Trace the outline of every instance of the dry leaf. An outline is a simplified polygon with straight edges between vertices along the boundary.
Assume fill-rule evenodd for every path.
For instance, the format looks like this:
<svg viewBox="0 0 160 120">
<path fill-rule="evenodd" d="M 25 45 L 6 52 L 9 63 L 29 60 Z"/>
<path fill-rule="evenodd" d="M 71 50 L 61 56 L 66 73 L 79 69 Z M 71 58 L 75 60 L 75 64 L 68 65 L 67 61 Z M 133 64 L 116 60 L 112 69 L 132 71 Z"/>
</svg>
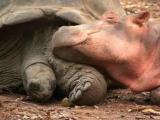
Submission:
<svg viewBox="0 0 160 120">
<path fill-rule="evenodd" d="M 142 114 L 143 113 L 146 115 L 153 115 L 160 116 L 160 111 L 157 111 L 150 108 L 151 109 L 146 109 L 142 110 Z"/>
</svg>

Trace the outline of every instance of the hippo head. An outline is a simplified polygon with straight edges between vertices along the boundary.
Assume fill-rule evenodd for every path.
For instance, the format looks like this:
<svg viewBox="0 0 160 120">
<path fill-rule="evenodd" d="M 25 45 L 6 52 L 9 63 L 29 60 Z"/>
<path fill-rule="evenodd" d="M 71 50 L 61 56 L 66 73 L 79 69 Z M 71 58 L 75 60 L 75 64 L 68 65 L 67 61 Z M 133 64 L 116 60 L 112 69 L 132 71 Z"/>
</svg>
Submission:
<svg viewBox="0 0 160 120">
<path fill-rule="evenodd" d="M 62 27 L 54 34 L 52 42 L 54 54 L 63 59 L 76 62 L 95 65 L 100 67 L 106 70 L 106 72 L 110 74 L 114 79 L 122 83 L 128 87 L 132 90 L 136 92 L 140 92 L 154 89 L 160 86 L 160 29 L 160 25 L 155 21 L 150 19 L 150 14 L 147 12 L 143 12 L 139 14 L 126 16 L 122 18 L 115 13 L 111 12 L 112 13 L 107 13 L 103 15 L 101 19 L 93 23 L 74 26 L 66 26 Z"/>
</svg>

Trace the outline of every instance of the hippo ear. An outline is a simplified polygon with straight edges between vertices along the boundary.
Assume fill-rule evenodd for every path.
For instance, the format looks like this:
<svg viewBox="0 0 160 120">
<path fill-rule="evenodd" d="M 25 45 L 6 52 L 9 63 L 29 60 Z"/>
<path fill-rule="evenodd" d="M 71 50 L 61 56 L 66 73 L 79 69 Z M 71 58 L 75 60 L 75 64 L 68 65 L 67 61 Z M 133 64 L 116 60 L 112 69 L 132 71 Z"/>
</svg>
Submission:
<svg viewBox="0 0 160 120">
<path fill-rule="evenodd" d="M 148 21 L 150 17 L 150 13 L 146 11 L 144 12 L 143 12 L 133 17 L 133 21 L 131 21 L 141 27 L 141 25 L 142 27 L 144 23 Z"/>
</svg>

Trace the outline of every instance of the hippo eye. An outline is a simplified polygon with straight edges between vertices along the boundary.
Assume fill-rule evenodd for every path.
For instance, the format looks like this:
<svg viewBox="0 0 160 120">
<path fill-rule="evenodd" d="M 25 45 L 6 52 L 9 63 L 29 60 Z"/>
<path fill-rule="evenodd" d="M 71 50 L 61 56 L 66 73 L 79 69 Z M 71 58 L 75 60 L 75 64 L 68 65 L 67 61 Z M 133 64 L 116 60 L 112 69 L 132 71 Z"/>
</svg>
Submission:
<svg viewBox="0 0 160 120">
<path fill-rule="evenodd" d="M 111 17 L 107 19 L 106 18 L 106 22 L 112 24 L 119 23 L 113 18 Z"/>
</svg>

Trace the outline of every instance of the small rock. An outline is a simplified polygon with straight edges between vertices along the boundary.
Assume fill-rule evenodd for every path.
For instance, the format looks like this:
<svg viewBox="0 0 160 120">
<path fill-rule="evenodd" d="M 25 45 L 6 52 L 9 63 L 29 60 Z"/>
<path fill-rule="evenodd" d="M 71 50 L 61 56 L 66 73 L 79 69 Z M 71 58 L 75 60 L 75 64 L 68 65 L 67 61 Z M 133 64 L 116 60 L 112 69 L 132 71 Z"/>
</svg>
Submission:
<svg viewBox="0 0 160 120">
<path fill-rule="evenodd" d="M 124 118 L 126 116 L 124 115 L 120 115 L 120 118 Z"/>
<path fill-rule="evenodd" d="M 83 105 L 82 107 L 81 105 L 81 108 L 85 108 L 87 107 Z"/>
<path fill-rule="evenodd" d="M 97 115 L 96 119 L 100 119 L 99 115 L 98 117 Z"/>
<path fill-rule="evenodd" d="M 32 115 L 31 118 L 33 120 L 40 118 L 36 115 Z"/>
<path fill-rule="evenodd" d="M 100 108 L 96 105 L 94 105 L 94 108 L 96 109 Z"/>
<path fill-rule="evenodd" d="M 74 105 L 71 101 L 70 102 L 68 98 L 64 98 L 61 103 L 62 105 L 62 106 L 66 107 L 70 107 Z"/>
<path fill-rule="evenodd" d="M 25 115 L 24 114 L 23 119 L 29 119 L 29 117 Z"/>
<path fill-rule="evenodd" d="M 145 120 L 146 118 L 142 116 L 136 116 L 135 118 L 136 120 L 140 120 L 144 119 Z"/>
<path fill-rule="evenodd" d="M 133 110 L 132 109 L 128 109 L 128 112 L 132 112 Z"/>
<path fill-rule="evenodd" d="M 80 106 L 75 105 L 74 108 L 76 109 L 80 109 Z"/>
</svg>

